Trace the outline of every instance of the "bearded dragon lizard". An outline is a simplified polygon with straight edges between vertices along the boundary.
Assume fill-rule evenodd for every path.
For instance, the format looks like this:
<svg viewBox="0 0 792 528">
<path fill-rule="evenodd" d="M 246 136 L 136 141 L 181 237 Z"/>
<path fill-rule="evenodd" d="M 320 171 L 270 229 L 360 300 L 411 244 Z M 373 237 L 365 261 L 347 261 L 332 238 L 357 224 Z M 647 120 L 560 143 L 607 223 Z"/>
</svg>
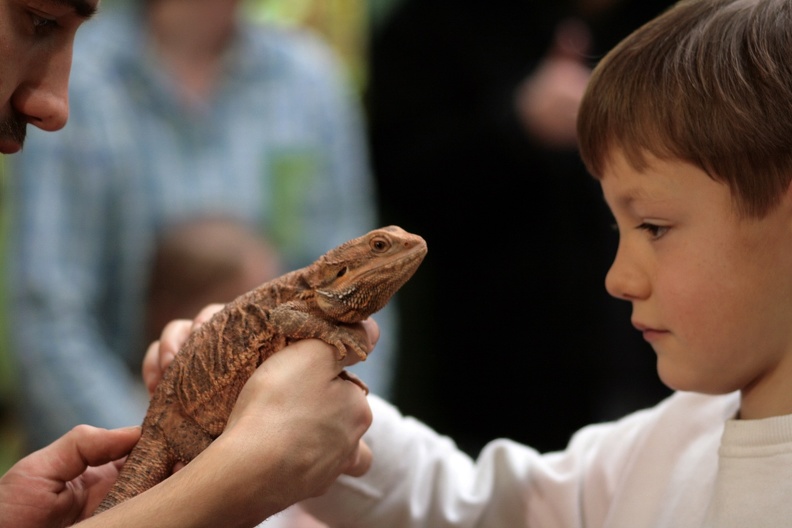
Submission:
<svg viewBox="0 0 792 528">
<path fill-rule="evenodd" d="M 310 265 L 267 282 L 235 299 L 190 335 L 154 392 L 142 426 L 141 438 L 126 460 L 116 482 L 95 512 L 99 513 L 154 486 L 168 476 L 176 462 L 188 463 L 221 434 L 243 385 L 261 363 L 295 339 L 318 338 L 336 347 L 338 359 L 343 359 L 350 350 L 365 360 L 367 341 L 362 333 L 353 331 L 345 324 L 360 322 L 385 306 L 395 292 L 414 274 L 427 252 L 425 240 L 394 225 L 375 230 L 332 249 Z M 360 380 L 345 372 L 344 377 L 368 390 Z"/>
</svg>

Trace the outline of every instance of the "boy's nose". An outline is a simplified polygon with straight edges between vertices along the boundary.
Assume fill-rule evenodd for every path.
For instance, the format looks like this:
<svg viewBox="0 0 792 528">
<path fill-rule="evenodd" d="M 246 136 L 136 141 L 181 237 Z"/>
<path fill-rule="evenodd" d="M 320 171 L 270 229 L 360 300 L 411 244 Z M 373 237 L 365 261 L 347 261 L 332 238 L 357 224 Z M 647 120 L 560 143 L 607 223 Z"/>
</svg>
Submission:
<svg viewBox="0 0 792 528">
<path fill-rule="evenodd" d="M 613 297 L 629 301 L 644 299 L 648 297 L 650 290 L 649 283 L 644 272 L 627 256 L 625 251 L 620 243 L 620 245 L 615 258 L 606 276 L 605 283 L 606 290 Z"/>
</svg>

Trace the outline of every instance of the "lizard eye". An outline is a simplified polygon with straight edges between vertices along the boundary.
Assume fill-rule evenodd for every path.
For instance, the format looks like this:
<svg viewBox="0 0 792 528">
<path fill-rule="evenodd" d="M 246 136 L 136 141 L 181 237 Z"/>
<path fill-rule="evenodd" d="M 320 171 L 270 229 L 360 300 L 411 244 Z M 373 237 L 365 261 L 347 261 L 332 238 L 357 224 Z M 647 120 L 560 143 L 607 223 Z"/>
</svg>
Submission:
<svg viewBox="0 0 792 528">
<path fill-rule="evenodd" d="M 344 267 L 340 269 L 337 274 L 336 277 L 339 278 L 343 276 L 347 273 L 348 269 L 347 267 Z"/>
<path fill-rule="evenodd" d="M 370 242 L 370 247 L 375 253 L 379 253 L 384 252 L 390 247 L 390 242 L 386 238 L 382 237 L 374 237 Z"/>
</svg>

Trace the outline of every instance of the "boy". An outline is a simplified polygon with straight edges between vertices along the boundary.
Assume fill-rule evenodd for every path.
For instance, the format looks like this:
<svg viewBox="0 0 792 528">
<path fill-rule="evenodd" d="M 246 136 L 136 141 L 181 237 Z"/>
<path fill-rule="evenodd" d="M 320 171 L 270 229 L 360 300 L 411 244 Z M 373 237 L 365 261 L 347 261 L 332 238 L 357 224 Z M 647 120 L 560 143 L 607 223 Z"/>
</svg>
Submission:
<svg viewBox="0 0 792 528">
<path fill-rule="evenodd" d="M 332 526 L 465 527 L 771 527 L 788 526 L 792 517 L 792 251 L 792 5 L 789 0 L 693 0 L 682 2 L 634 33 L 604 58 L 592 77 L 578 115 L 581 156 L 600 183 L 621 235 L 618 251 L 605 283 L 609 293 L 633 304 L 632 322 L 655 349 L 660 379 L 678 392 L 656 406 L 612 423 L 589 426 L 575 434 L 565 452 L 543 454 L 507 440 L 492 441 L 474 463 L 449 441 L 373 397 L 374 424 L 365 438 L 375 455 L 372 470 L 362 479 L 341 479 L 326 496 L 308 501 L 307 509 Z"/>
</svg>

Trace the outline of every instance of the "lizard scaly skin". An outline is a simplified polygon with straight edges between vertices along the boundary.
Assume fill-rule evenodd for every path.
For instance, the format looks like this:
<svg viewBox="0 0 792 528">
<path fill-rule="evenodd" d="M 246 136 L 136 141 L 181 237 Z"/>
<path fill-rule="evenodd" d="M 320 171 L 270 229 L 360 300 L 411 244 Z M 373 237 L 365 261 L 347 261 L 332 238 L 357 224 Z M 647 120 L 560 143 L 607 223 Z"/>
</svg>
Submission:
<svg viewBox="0 0 792 528">
<path fill-rule="evenodd" d="M 103 511 L 150 488 L 166 478 L 176 462 L 188 463 L 221 434 L 243 385 L 263 361 L 293 340 L 308 338 L 318 338 L 336 347 L 340 360 L 352 351 L 365 360 L 367 343 L 364 333 L 352 331 L 348 324 L 362 321 L 385 306 L 392 296 L 416 271 L 427 251 L 424 240 L 395 226 L 388 226 L 349 241 L 328 252 L 312 264 L 265 283 L 232 301 L 190 336 L 163 377 L 152 397 L 142 428 L 141 438 L 127 459 L 116 482 L 94 514 Z M 343 372 L 347 378 L 367 390 L 363 382 Z"/>
</svg>

